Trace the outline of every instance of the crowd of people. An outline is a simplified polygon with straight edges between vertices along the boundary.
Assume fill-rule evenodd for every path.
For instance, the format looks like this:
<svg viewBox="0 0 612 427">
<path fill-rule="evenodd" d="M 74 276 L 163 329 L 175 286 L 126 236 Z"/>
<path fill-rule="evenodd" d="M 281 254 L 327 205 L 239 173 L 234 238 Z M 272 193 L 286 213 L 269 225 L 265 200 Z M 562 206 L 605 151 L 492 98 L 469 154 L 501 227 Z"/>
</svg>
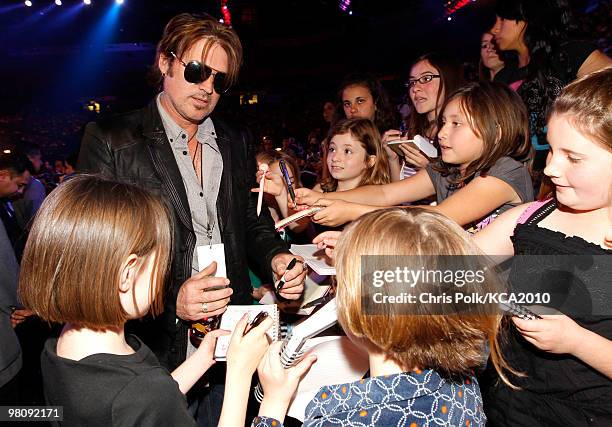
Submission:
<svg viewBox="0 0 612 427">
<path fill-rule="evenodd" d="M 279 301 L 301 300 L 309 272 L 303 257 L 290 254 L 290 244 L 313 242 L 337 269 L 333 287 L 341 333 L 367 354 L 369 372 L 360 380 L 323 386 L 306 406 L 303 426 L 446 425 L 451 426 L 612 425 L 612 290 L 610 286 L 612 234 L 612 60 L 594 44 L 570 38 L 572 22 L 565 0 L 496 0 L 496 22 L 481 35 L 479 81 L 466 82 L 463 66 L 451 55 L 432 51 L 413 60 L 405 79 L 409 107 L 400 115 L 380 81 L 368 73 L 352 73 L 343 80 L 334 98 L 322 105 L 324 124 L 301 141 L 287 136 L 277 145 L 268 134 L 257 142 L 248 128 L 222 120 L 215 110 L 220 99 L 237 80 L 244 51 L 236 32 L 207 15 L 179 14 L 167 22 L 150 71 L 160 90 L 144 109 L 102 118 L 86 125 L 79 152 L 46 166 L 39 147 L 0 156 L 0 405 L 61 405 L 64 425 L 127 425 L 274 426 L 299 424 L 286 414 L 301 380 L 314 364 L 334 363 L 310 352 L 291 368 L 283 367 L 280 342 L 269 343 L 270 317 L 255 325 L 243 316 L 232 333 L 217 326 L 228 305 L 252 305 L 271 292 Z M 388 301 L 372 309 L 367 303 L 375 289 L 367 287 L 366 257 L 409 260 L 414 271 L 435 271 L 450 257 L 456 270 L 483 270 L 482 281 L 462 283 L 421 280 L 399 290 L 430 296 L 412 308 Z M 492 295 L 507 287 L 515 294 L 553 294 L 540 308 L 515 307 L 514 315 L 502 315 L 495 300 L 466 307 L 448 295 Z M 225 363 L 214 360 L 217 338 L 232 334 Z M 277 232 L 274 223 L 312 207 L 312 212 Z M 257 405 L 251 394 L 253 380 L 260 382 L 264 399 Z M 393 296 L 400 279 L 374 287 Z M 509 265 L 507 278 L 501 277 L 491 261 Z"/>
</svg>

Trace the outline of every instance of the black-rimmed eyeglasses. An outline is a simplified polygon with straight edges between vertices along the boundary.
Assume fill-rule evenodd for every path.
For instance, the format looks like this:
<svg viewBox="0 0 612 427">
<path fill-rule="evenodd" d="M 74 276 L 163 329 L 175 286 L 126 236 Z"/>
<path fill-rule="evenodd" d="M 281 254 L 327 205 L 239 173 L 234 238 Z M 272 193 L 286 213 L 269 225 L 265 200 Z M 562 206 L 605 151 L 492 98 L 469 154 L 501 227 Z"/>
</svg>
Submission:
<svg viewBox="0 0 612 427">
<path fill-rule="evenodd" d="M 404 85 L 406 86 L 404 87 L 410 88 L 414 87 L 417 83 L 417 82 L 422 85 L 426 84 L 430 82 L 435 78 L 440 78 L 442 77 L 440 75 L 428 74 L 422 76 L 417 79 L 411 79 L 407 81 Z"/>
</svg>

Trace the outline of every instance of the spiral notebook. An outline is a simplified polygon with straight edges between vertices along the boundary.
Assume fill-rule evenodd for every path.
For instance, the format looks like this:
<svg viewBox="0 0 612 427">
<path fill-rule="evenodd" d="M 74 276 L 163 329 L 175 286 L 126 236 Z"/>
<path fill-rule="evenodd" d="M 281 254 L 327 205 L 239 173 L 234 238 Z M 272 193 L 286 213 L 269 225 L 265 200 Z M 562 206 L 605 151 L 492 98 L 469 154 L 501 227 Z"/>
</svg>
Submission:
<svg viewBox="0 0 612 427">
<path fill-rule="evenodd" d="M 511 302 L 500 302 L 499 305 L 500 309 L 509 314 L 513 316 L 519 317 L 521 319 L 525 320 L 529 320 L 542 319 L 542 317 L 529 309 L 521 305 Z"/>
<path fill-rule="evenodd" d="M 283 341 L 281 348 L 280 357 L 281 363 L 284 368 L 289 368 L 298 363 L 309 349 L 308 340 L 329 328 L 337 323 L 337 310 L 336 299 L 334 298 L 313 314 L 307 317 L 301 322 L 293 326 L 289 334 Z M 254 392 L 255 397 L 260 403 L 263 399 L 263 389 L 259 383 Z"/>
<path fill-rule="evenodd" d="M 266 311 L 275 322 L 267 332 L 272 341 L 277 341 L 280 335 L 279 314 L 278 308 L 276 304 L 268 304 L 266 305 L 229 305 L 222 316 L 220 324 L 220 329 L 228 330 L 233 333 L 236 325 L 246 312 L 249 317 L 249 323 L 255 316 L 262 311 Z M 214 354 L 215 361 L 225 361 L 231 338 L 231 334 L 226 336 L 218 337 Z"/>
</svg>

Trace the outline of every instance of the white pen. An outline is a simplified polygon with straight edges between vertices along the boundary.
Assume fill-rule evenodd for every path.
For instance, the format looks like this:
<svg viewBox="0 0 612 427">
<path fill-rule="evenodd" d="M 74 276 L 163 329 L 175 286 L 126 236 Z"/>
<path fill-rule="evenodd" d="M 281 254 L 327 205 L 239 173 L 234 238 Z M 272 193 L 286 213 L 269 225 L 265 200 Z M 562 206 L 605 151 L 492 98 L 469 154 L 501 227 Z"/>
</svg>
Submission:
<svg viewBox="0 0 612 427">
<path fill-rule="evenodd" d="M 259 189 L 257 207 L 257 216 L 259 217 L 261 211 L 263 199 L 264 190 L 265 182 L 265 175 L 268 170 L 268 165 L 264 163 L 263 163 L 259 165 L 259 170 L 263 172 L 259 185 Z"/>
</svg>

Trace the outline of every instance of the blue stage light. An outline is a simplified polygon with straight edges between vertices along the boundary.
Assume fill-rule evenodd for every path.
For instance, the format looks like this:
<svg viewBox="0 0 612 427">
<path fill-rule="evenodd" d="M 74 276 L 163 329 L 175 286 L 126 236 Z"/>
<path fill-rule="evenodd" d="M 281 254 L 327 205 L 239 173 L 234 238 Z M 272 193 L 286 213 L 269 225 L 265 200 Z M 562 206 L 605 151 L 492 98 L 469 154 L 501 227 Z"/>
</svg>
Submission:
<svg viewBox="0 0 612 427">
<path fill-rule="evenodd" d="M 116 4 L 119 4 L 120 5 L 124 3 L 124 0 L 115 0 Z"/>
</svg>

